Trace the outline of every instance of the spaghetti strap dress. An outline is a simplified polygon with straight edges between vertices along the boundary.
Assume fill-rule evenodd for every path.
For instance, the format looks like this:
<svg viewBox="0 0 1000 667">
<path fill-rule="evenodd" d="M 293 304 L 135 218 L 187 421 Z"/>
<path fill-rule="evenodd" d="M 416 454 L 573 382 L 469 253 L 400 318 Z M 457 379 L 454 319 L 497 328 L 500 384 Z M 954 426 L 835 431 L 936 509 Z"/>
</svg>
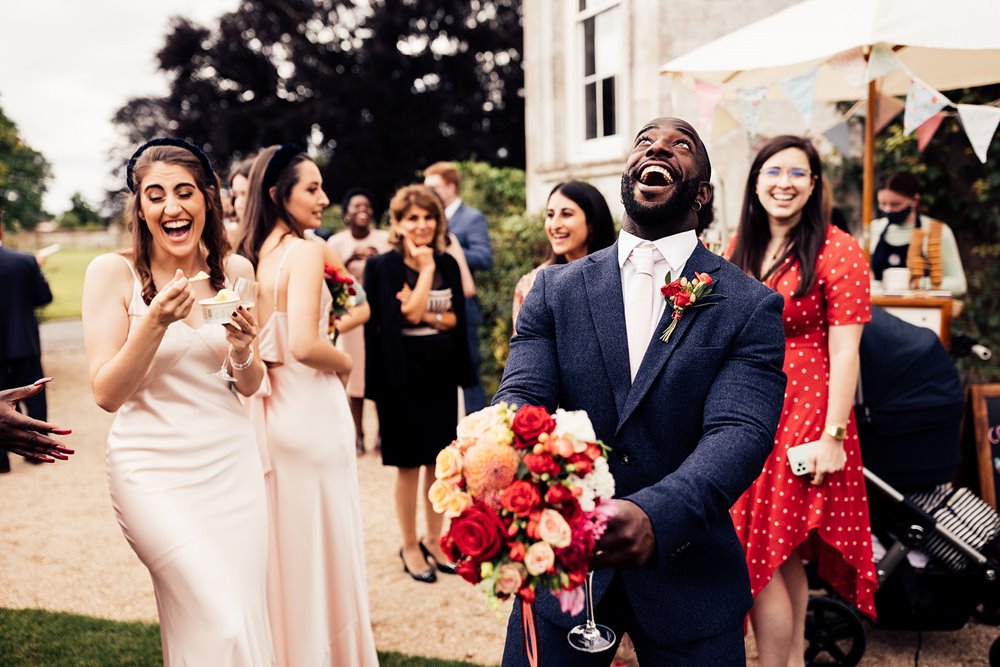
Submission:
<svg viewBox="0 0 1000 667">
<path fill-rule="evenodd" d="M 792 296 L 799 284 L 800 271 L 797 262 L 787 259 L 790 269 L 765 283 L 785 297 L 784 320 L 786 347 L 784 366 L 787 382 L 782 414 L 777 429 L 774 449 L 761 474 L 731 509 L 731 517 L 745 550 L 753 595 L 757 595 L 797 546 L 803 559 L 817 563 L 820 576 L 840 595 L 871 618 L 875 618 L 874 593 L 878 585 L 873 562 L 868 506 L 857 430 L 853 414 L 849 418 L 844 446 L 847 457 L 845 469 L 830 475 L 821 486 L 811 486 L 809 478 L 793 475 L 785 453 L 791 447 L 820 439 L 827 423 L 825 416 L 829 394 L 830 364 L 828 341 L 830 326 L 866 323 L 870 318 L 869 276 L 866 259 L 857 241 L 832 225 L 817 259 L 816 281 L 810 291 L 801 297 Z"/>
<path fill-rule="evenodd" d="M 298 666 L 345 665 L 366 667 L 378 665 L 370 618 L 353 421 L 345 388 L 337 375 L 317 370 L 297 361 L 290 351 L 287 311 L 279 310 L 278 286 L 287 261 L 294 261 L 294 250 L 302 239 L 290 243 L 281 259 L 275 280 L 274 311 L 257 336 L 262 357 L 268 364 L 269 395 L 262 397 L 266 444 L 271 468 L 266 477 L 272 528 L 268 580 L 268 598 L 277 665 Z M 324 339 L 333 299 L 324 286 L 317 330 Z"/>
<path fill-rule="evenodd" d="M 208 665 L 242 667 L 274 664 L 266 606 L 267 510 L 264 481 L 254 431 L 230 385 L 214 376 L 229 349 L 222 326 L 204 325 L 196 329 L 179 320 L 169 325 L 141 384 L 118 411 L 108 437 L 106 468 L 113 508 L 126 539 L 150 573 L 156 597 L 164 662 L 168 666 Z M 130 337 L 148 308 L 141 297 L 140 282 L 131 263 L 123 257 L 133 274 L 133 291 L 128 309 Z"/>
</svg>

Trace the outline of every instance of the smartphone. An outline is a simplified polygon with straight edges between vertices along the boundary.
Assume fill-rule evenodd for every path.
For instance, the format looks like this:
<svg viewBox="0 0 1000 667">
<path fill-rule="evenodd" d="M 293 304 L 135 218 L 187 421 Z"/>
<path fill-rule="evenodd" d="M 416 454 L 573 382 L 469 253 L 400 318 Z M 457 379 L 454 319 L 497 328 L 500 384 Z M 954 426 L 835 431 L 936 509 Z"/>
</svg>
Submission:
<svg viewBox="0 0 1000 667">
<path fill-rule="evenodd" d="M 818 440 L 811 442 L 789 448 L 786 453 L 787 459 L 793 473 L 798 476 L 810 474 L 814 471 L 811 460 L 816 448 L 819 444 Z"/>
</svg>

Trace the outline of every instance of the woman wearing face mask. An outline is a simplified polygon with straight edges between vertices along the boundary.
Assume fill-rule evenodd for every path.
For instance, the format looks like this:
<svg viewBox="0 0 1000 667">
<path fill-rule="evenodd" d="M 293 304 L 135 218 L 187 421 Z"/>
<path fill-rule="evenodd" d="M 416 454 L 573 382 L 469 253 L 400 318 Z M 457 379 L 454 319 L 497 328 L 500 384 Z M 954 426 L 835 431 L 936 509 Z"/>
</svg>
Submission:
<svg viewBox="0 0 1000 667">
<path fill-rule="evenodd" d="M 614 244 L 616 234 L 610 210 L 603 196 L 593 185 L 580 181 L 569 181 L 555 185 L 548 198 L 545 217 L 545 231 L 550 244 L 549 256 L 542 264 L 520 278 L 515 288 L 512 311 L 512 328 L 515 334 L 517 315 L 540 270 L 547 266 L 567 263 Z"/>
<path fill-rule="evenodd" d="M 871 222 L 869 238 L 873 279 L 880 281 L 886 268 L 905 267 L 910 269 L 910 287 L 914 289 L 926 288 L 946 290 L 957 296 L 964 295 L 968 287 L 956 241 L 950 228 L 942 222 L 919 213 L 920 191 L 918 180 L 909 172 L 896 172 L 883 179 L 877 192 L 878 204 L 883 216 Z"/>
<path fill-rule="evenodd" d="M 862 249 L 852 237 L 825 222 L 822 209 L 822 168 L 818 154 L 808 139 L 780 135 L 764 145 L 753 162 L 745 192 L 740 224 L 728 254 L 735 264 L 783 295 L 786 342 L 784 371 L 788 377 L 783 410 L 776 432 L 775 447 L 760 476 L 730 510 L 746 554 L 754 602 L 750 613 L 761 666 L 785 667 L 804 663 L 804 630 L 809 589 L 802 560 L 817 562 L 820 575 L 844 598 L 870 616 L 874 616 L 875 575 L 859 445 L 852 410 L 859 363 L 859 345 L 863 324 L 870 319 L 869 277 Z M 812 476 L 795 477 L 786 457 L 789 447 L 817 442 L 809 460 Z"/>
<path fill-rule="evenodd" d="M 456 397 L 458 386 L 469 386 L 475 381 L 468 348 L 461 276 L 456 260 L 444 251 L 447 225 L 439 198 L 424 185 L 410 185 L 399 190 L 390 201 L 392 251 L 369 258 L 365 270 L 365 287 L 371 306 L 371 317 L 365 327 L 366 361 L 365 395 L 376 402 L 381 430 L 383 464 L 398 468 L 395 492 L 396 510 L 403 544 L 399 552 L 404 570 L 415 580 L 428 583 L 436 581 L 436 571 L 454 573 L 439 544 L 442 516 L 434 512 L 428 498 L 438 452 L 454 439 L 458 407 Z M 416 522 L 417 500 L 423 499 L 427 539 L 418 541 Z"/>
<path fill-rule="evenodd" d="M 255 309 L 261 322 L 260 351 L 268 366 L 268 385 L 255 400 L 263 401 L 264 431 L 270 470 L 266 477 L 271 519 L 271 546 L 268 579 L 268 604 L 277 665 L 378 665 L 369 614 L 353 423 L 343 380 L 353 365 L 349 356 L 329 343 L 326 333 L 333 299 L 324 283 L 324 265 L 332 252 L 322 241 L 305 237 L 307 230 L 318 228 L 329 201 L 324 191 L 321 171 L 299 146 L 287 144 L 263 149 L 251 168 L 244 232 L 239 251 L 255 265 L 259 291 Z"/>
<path fill-rule="evenodd" d="M 253 395 L 266 372 L 255 343 L 257 323 L 250 311 L 234 307 L 231 321 L 221 325 L 205 323 L 196 301 L 211 297 L 240 278 L 253 278 L 253 269 L 245 258 L 230 254 L 224 233 L 218 181 L 207 157 L 198 147 L 176 138 L 160 138 L 140 146 L 125 168 L 130 197 L 124 214 L 132 235 L 132 250 L 98 256 L 88 268 L 83 289 L 82 317 L 93 393 L 99 407 L 117 414 L 108 436 L 107 475 L 114 510 L 127 540 L 152 575 L 165 665 L 272 665 L 273 661 L 266 602 L 267 514 L 265 487 L 253 430 L 235 394 Z M 235 381 L 223 380 L 215 373 L 224 362 Z"/>
</svg>

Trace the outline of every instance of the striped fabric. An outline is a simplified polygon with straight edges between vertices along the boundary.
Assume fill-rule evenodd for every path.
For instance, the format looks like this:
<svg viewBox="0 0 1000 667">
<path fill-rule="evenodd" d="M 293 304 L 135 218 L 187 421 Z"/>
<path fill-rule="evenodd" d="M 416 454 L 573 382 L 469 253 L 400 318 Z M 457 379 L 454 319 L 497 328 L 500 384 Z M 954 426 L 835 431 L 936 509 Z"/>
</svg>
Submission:
<svg viewBox="0 0 1000 667">
<path fill-rule="evenodd" d="M 941 485 L 932 491 L 912 495 L 908 499 L 933 517 L 936 524 L 947 528 L 976 550 L 980 550 L 1000 533 L 1000 517 L 994 509 L 967 488 L 954 489 L 949 485 Z M 958 571 L 964 570 L 969 564 L 968 559 L 937 532 L 931 532 L 919 549 L 937 559 L 951 570 Z"/>
</svg>

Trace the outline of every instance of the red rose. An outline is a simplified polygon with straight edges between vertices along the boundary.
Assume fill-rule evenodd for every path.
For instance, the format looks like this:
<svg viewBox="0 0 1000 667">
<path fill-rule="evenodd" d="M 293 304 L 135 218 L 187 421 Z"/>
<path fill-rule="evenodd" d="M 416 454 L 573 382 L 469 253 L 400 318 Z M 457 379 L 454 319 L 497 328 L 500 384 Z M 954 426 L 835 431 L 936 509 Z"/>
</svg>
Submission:
<svg viewBox="0 0 1000 667">
<path fill-rule="evenodd" d="M 510 543 L 509 557 L 512 561 L 523 562 L 526 551 L 526 548 L 523 542 L 516 542 Z"/>
<path fill-rule="evenodd" d="M 580 454 L 576 454 L 571 457 L 569 462 L 575 466 L 576 472 L 580 477 L 585 476 L 593 471 L 593 461 L 585 452 Z"/>
<path fill-rule="evenodd" d="M 525 531 L 525 533 L 530 539 L 535 540 L 539 539 L 538 525 L 540 521 L 542 513 L 540 510 L 536 510 L 531 513 Z"/>
<path fill-rule="evenodd" d="M 557 506 L 563 503 L 574 499 L 574 495 L 571 489 L 561 483 L 554 485 L 547 490 L 545 497 L 546 503 L 553 506 Z"/>
<path fill-rule="evenodd" d="M 524 587 L 519 590 L 517 594 L 526 602 L 530 604 L 535 601 L 535 592 L 532 588 L 528 587 Z"/>
<path fill-rule="evenodd" d="M 457 562 L 461 557 L 461 555 L 456 548 L 454 542 L 451 537 L 451 532 L 449 528 L 449 531 L 440 537 L 439 542 L 441 548 L 450 561 Z"/>
<path fill-rule="evenodd" d="M 463 512 L 460 516 L 453 520 L 449 532 L 450 537 L 453 541 L 455 548 L 478 564 L 492 558 L 499 552 L 506 535 L 506 528 L 497 515 L 479 502 Z"/>
<path fill-rule="evenodd" d="M 516 413 L 511 425 L 512 430 L 515 435 L 515 446 L 520 449 L 526 449 L 535 445 L 538 441 L 538 437 L 543 433 L 551 433 L 555 427 L 555 421 L 543 406 L 525 406 L 521 407 Z"/>
<path fill-rule="evenodd" d="M 601 448 L 596 445 L 590 444 L 587 448 L 585 452 L 587 456 L 591 461 L 595 461 L 602 456 L 602 452 Z"/>
<path fill-rule="evenodd" d="M 537 454 L 529 453 L 524 455 L 523 461 L 530 471 L 539 476 L 545 474 L 554 475 L 560 473 L 560 467 L 551 454 L 545 453 Z"/>
<path fill-rule="evenodd" d="M 584 514 L 576 497 L 574 497 L 563 503 L 559 508 L 559 510 L 568 523 L 572 525 Z"/>
<path fill-rule="evenodd" d="M 567 572 L 569 582 L 567 590 L 570 590 L 581 585 L 585 582 L 587 567 L 583 567 L 582 569 Z"/>
<path fill-rule="evenodd" d="M 524 480 L 519 480 L 514 482 L 503 491 L 500 496 L 500 503 L 503 508 L 518 516 L 526 516 L 541 503 L 541 495 L 536 485 Z"/>
<path fill-rule="evenodd" d="M 665 298 L 669 298 L 674 296 L 679 293 L 684 291 L 680 284 L 679 280 L 676 280 L 660 288 L 661 293 Z"/>
<path fill-rule="evenodd" d="M 481 571 L 479 565 L 470 560 L 465 560 L 457 565 L 455 568 L 457 574 L 470 583 L 477 584 L 481 581 Z"/>
<path fill-rule="evenodd" d="M 568 571 L 586 571 L 588 561 L 593 550 L 594 544 L 590 531 L 584 530 L 574 530 L 572 542 L 567 547 L 554 549 L 558 562 Z"/>
<path fill-rule="evenodd" d="M 674 294 L 674 307 L 687 307 L 690 303 L 690 296 L 688 292 L 684 291 Z"/>
</svg>

